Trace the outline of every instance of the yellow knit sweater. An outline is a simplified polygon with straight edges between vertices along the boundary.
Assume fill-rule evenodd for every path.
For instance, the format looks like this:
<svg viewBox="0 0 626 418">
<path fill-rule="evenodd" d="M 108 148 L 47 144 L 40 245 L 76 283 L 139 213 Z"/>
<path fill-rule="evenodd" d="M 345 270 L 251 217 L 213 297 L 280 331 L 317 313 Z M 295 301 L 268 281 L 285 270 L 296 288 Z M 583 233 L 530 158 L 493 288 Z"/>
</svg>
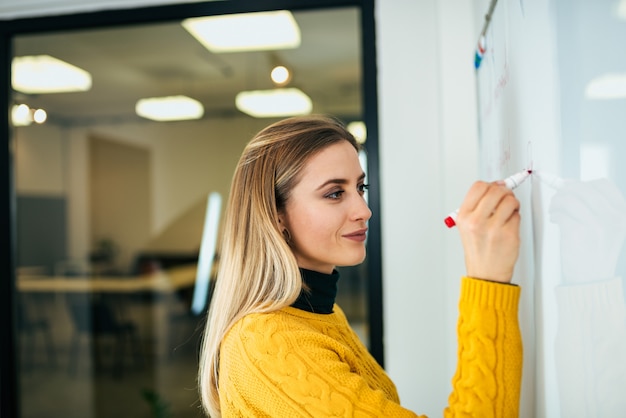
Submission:
<svg viewBox="0 0 626 418">
<path fill-rule="evenodd" d="M 248 315 L 236 323 L 223 340 L 220 353 L 219 387 L 222 417 L 414 417 L 418 415 L 401 406 L 395 386 L 350 327 L 344 314 L 336 304 L 332 314 L 317 314 L 290 307 L 272 313 Z M 520 287 L 466 278 L 462 278 L 458 325 L 458 362 L 448 406 L 443 413 L 447 417 L 518 417 L 522 359 L 522 347 L 517 318 Z"/>
</svg>

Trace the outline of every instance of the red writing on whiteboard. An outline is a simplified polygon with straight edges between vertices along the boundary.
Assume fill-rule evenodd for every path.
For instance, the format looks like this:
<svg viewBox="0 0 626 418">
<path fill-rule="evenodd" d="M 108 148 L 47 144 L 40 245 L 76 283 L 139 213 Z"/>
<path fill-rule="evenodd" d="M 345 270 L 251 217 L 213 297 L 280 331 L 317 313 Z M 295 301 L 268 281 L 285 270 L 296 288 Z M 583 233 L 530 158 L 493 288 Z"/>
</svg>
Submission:
<svg viewBox="0 0 626 418">
<path fill-rule="evenodd" d="M 484 107 L 483 112 L 483 118 L 488 119 L 493 109 L 494 103 L 498 101 L 504 89 L 507 85 L 509 81 L 510 75 L 509 70 L 508 63 L 505 59 L 503 70 L 494 87 L 493 92 L 488 102 Z"/>
<path fill-rule="evenodd" d="M 500 169 L 502 169 L 507 166 L 507 165 L 511 159 L 511 150 L 510 143 L 511 142 L 507 143 L 505 150 L 504 148 L 500 157 L 499 166 Z"/>
<path fill-rule="evenodd" d="M 505 60 L 503 72 L 495 88 L 493 95 L 496 102 L 499 98 L 501 93 L 508 83 L 509 79 L 509 69 L 508 64 Z"/>
</svg>

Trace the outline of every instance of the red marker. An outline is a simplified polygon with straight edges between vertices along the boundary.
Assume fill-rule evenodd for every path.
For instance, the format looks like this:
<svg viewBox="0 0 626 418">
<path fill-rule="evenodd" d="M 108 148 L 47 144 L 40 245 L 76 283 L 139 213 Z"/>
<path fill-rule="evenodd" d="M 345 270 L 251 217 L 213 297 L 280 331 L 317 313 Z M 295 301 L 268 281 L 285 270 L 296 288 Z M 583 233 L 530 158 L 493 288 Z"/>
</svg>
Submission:
<svg viewBox="0 0 626 418">
<path fill-rule="evenodd" d="M 513 191 L 516 188 L 528 178 L 533 171 L 529 169 L 525 169 L 503 180 L 505 186 Z M 456 219 L 459 210 L 457 209 L 451 213 L 444 219 L 444 223 L 450 228 L 454 227 L 456 224 Z"/>
</svg>

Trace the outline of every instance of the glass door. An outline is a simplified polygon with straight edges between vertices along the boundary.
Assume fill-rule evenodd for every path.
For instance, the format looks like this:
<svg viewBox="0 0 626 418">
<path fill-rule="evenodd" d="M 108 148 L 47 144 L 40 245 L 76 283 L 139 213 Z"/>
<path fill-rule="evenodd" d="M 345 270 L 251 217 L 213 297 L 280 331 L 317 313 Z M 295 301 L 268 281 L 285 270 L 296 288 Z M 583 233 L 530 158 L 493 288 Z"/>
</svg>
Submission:
<svg viewBox="0 0 626 418">
<path fill-rule="evenodd" d="M 210 288 L 199 286 L 198 278 L 213 279 L 220 253 L 208 253 L 211 269 L 198 275 L 199 256 L 206 242 L 202 232 L 210 228 L 208 240 L 219 241 L 219 220 L 229 191 L 230 179 L 242 149 L 255 133 L 282 116 L 256 117 L 236 107 L 236 97 L 240 92 L 298 89 L 311 99 L 313 113 L 333 114 L 348 123 L 364 121 L 363 97 L 361 10 L 357 7 L 297 10 L 290 12 L 301 34 L 299 47 L 238 52 L 211 52 L 190 34 L 181 20 L 145 24 L 15 35 L 13 44 L 14 74 L 18 63 L 50 56 L 87 72 L 89 88 L 67 92 L 41 92 L 14 85 L 11 98 L 15 201 L 15 292 L 18 310 L 19 402 L 22 417 L 62 416 L 67 417 L 202 417 L 196 386 L 199 344 Z M 369 262 L 359 267 L 342 269 L 338 301 L 366 344 L 371 345 L 368 297 Z M 161 121 L 137 114 L 141 98 L 184 96 L 202 105 L 199 118 Z M 269 76 L 276 65 L 291 70 L 290 79 L 279 84 Z M 207 227 L 210 216 L 218 221 Z M 200 299 L 200 309 L 191 308 Z"/>
</svg>

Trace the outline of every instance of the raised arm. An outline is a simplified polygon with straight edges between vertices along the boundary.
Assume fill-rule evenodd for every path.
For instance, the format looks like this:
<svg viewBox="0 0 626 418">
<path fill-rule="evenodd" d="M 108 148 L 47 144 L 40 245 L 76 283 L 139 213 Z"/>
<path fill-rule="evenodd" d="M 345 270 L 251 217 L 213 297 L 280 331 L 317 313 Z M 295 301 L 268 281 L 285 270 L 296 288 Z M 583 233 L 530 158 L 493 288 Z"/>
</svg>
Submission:
<svg viewBox="0 0 626 418">
<path fill-rule="evenodd" d="M 519 203 L 511 191 L 499 183 L 476 182 L 470 189 L 459 211 L 457 222 L 464 249 L 467 277 L 462 278 L 458 328 L 458 360 L 448 407 L 445 411 L 445 417 L 517 417 L 519 413 L 519 403 L 523 357 L 521 335 L 518 322 L 518 304 L 521 288 L 510 284 L 519 252 L 519 228 L 520 222 Z"/>
</svg>

